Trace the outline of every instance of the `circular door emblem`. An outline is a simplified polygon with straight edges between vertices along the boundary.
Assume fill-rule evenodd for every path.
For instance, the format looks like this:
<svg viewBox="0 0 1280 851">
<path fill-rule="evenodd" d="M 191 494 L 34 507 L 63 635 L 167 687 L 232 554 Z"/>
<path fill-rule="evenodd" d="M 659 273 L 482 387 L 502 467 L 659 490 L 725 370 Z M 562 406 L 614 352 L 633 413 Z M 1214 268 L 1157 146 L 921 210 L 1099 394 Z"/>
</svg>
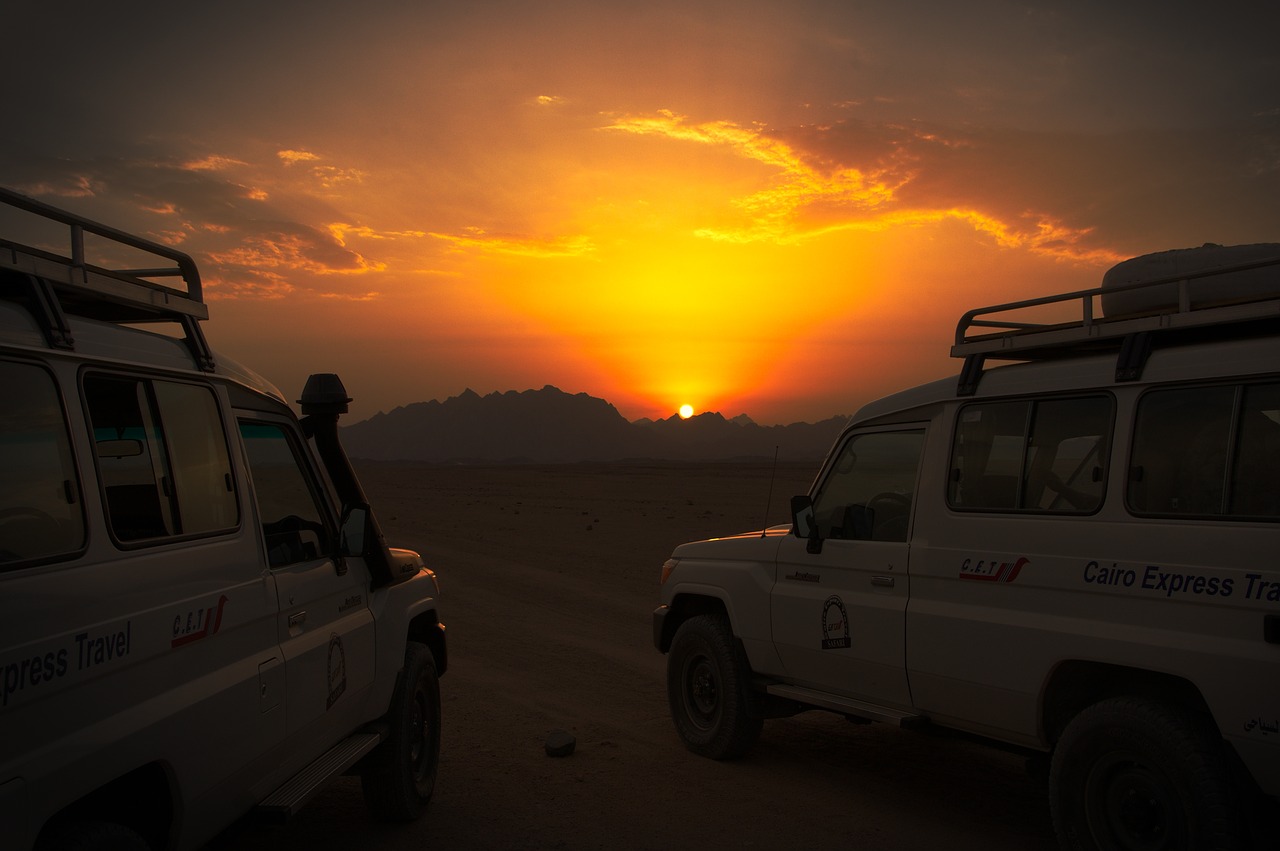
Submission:
<svg viewBox="0 0 1280 851">
<path fill-rule="evenodd" d="M 841 599 L 833 595 L 827 599 L 823 607 L 822 620 L 822 649 L 832 649 L 849 648 L 851 644 L 848 619 L 846 609 Z"/>
</svg>

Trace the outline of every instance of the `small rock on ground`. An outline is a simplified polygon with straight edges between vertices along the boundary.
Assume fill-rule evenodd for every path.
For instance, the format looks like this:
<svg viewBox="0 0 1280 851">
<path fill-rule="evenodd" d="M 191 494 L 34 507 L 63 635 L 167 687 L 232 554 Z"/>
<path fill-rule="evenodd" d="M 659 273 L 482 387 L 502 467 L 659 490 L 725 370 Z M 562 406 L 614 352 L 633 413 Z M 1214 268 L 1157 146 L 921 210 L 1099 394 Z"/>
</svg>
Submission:
<svg viewBox="0 0 1280 851">
<path fill-rule="evenodd" d="M 545 750 L 548 756 L 555 757 L 563 757 L 571 755 L 574 751 L 576 744 L 576 738 L 565 730 L 554 730 L 547 737 L 545 744 Z"/>
</svg>

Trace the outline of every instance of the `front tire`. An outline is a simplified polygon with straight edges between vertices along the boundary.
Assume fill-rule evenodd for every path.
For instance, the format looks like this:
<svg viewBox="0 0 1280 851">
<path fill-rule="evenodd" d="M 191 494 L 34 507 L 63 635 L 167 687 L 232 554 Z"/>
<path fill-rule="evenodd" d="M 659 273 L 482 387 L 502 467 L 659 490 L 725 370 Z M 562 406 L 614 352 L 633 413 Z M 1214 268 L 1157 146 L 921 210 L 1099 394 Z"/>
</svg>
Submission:
<svg viewBox="0 0 1280 851">
<path fill-rule="evenodd" d="M 667 669 L 668 696 L 672 717 L 680 738 L 691 752 L 714 759 L 731 759 L 743 755 L 757 741 L 763 725 L 762 719 L 750 716 L 748 691 L 749 668 L 736 647 L 728 624 L 722 616 L 700 615 L 683 622 L 674 636 L 669 653 Z"/>
<path fill-rule="evenodd" d="M 1209 851 L 1241 848 L 1244 841 L 1235 803 L 1237 799 L 1221 741 L 1209 726 L 1176 707 L 1134 697 L 1105 700 L 1082 711 L 1066 727 L 1053 755 L 1050 778 L 1050 798 L 1054 824 L 1063 848 L 1072 851 Z"/>
<path fill-rule="evenodd" d="M 369 755 L 361 777 L 366 806 L 374 817 L 384 821 L 407 822 L 418 818 L 429 804 L 438 771 L 440 739 L 440 698 L 438 677 L 431 651 L 423 644 L 410 642 L 407 648 L 403 674 L 397 686 L 387 717 L 389 736 Z"/>
</svg>

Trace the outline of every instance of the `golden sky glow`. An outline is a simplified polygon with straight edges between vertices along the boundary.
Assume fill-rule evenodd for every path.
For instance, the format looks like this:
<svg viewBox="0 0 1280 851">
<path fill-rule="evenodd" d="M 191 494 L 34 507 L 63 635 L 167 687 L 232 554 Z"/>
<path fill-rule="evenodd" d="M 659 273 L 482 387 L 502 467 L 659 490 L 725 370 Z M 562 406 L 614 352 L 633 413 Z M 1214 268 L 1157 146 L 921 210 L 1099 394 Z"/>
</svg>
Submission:
<svg viewBox="0 0 1280 851">
<path fill-rule="evenodd" d="M 1120 9 L 984 1 L 922 15 L 899 3 L 745 2 L 364 4 L 358 18 L 337 3 L 218 4 L 175 21 L 172 9 L 86 9 L 82 20 L 34 4 L 16 13 L 15 30 L 35 34 L 0 57 L 9 114 L 23 116 L 0 141 L 0 183 L 193 253 L 206 277 L 212 344 L 271 378 L 293 399 L 310 371 L 338 371 L 355 397 L 355 418 L 425 399 L 552 385 L 609 399 L 628 418 L 671 416 L 681 405 L 774 424 L 850 412 L 872 397 L 957 371 L 947 354 L 956 319 L 974 306 L 1096 285 L 1107 267 L 1130 255 L 1209 242 L 1237 243 L 1279 240 L 1280 71 L 1262 20 L 1232 22 L 1152 4 Z M 48 74 L 18 74 L 37 62 Z"/>
</svg>

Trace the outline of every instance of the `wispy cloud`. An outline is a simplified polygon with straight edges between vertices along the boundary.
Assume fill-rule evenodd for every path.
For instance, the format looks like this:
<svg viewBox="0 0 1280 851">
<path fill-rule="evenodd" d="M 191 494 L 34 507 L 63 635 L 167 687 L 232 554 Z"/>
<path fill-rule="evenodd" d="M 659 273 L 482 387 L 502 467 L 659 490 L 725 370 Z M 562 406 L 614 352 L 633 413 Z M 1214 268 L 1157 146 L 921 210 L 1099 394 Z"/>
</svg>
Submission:
<svg viewBox="0 0 1280 851">
<path fill-rule="evenodd" d="M 276 156 L 286 168 L 306 164 L 310 166 L 307 171 L 323 188 L 331 189 L 343 184 L 360 183 L 368 176 L 367 172 L 354 168 L 347 168 L 324 163 L 324 157 L 311 151 L 288 149 L 278 150 Z"/>
<path fill-rule="evenodd" d="M 194 171 L 223 171 L 235 167 L 240 167 L 248 165 L 244 161 L 221 155 L 211 154 L 201 158 L 187 161 L 180 166 L 183 170 Z"/>
<path fill-rule="evenodd" d="M 950 208 L 946 209 L 902 209 L 859 220 L 842 221 L 807 231 L 802 235 L 806 239 L 842 231 L 880 232 L 892 229 L 926 226 L 950 220 L 963 223 L 994 240 L 1001 248 L 1024 249 L 1054 259 L 1093 264 L 1114 264 L 1127 256 L 1111 249 L 1087 246 L 1085 240 L 1093 232 L 1092 228 L 1071 228 L 1049 216 L 1026 213 L 1022 225 L 1014 225 L 975 209 Z M 708 231 L 699 234 L 714 239 L 729 239 L 733 237 Z"/>
<path fill-rule="evenodd" d="M 205 298 L 211 301 L 231 299 L 276 300 L 292 297 L 298 292 L 298 288 L 280 273 L 261 270 L 242 271 L 234 275 L 228 275 L 218 270 L 214 270 L 203 275 L 205 286 Z"/>
<path fill-rule="evenodd" d="M 376 291 L 357 293 L 335 292 L 325 292 L 317 293 L 317 296 L 322 299 L 343 301 L 360 302 L 366 302 L 378 300 L 382 294 Z"/>
<path fill-rule="evenodd" d="M 305 162 L 316 162 L 322 158 L 318 155 L 312 152 L 287 149 L 277 151 L 277 156 L 286 166 L 290 166 Z"/>
<path fill-rule="evenodd" d="M 545 239 L 511 236 L 502 236 L 490 234 L 479 228 L 468 228 L 465 233 L 455 234 L 433 232 L 428 235 L 446 242 L 458 250 L 496 253 L 533 258 L 558 258 L 583 256 L 595 252 L 595 247 L 590 238 L 583 235 L 575 235 Z"/>
<path fill-rule="evenodd" d="M 104 187 L 101 181 L 90 175 L 82 174 L 71 174 L 66 176 L 44 180 L 22 181 L 15 184 L 15 188 L 24 193 L 33 197 L 51 196 L 61 198 L 80 198 L 93 197 L 100 193 Z"/>
<path fill-rule="evenodd" d="M 703 235 L 737 242 L 763 240 L 787 242 L 806 235 L 797 228 L 801 212 L 819 207 L 842 208 L 857 212 L 874 210 L 892 201 L 897 188 L 910 179 L 910 175 L 883 169 L 873 171 L 844 167 L 824 171 L 809 162 L 803 154 L 786 142 L 765 134 L 761 129 L 746 127 L 727 121 L 691 123 L 683 116 L 664 110 L 654 115 L 623 117 L 602 129 L 645 135 L 655 135 L 675 140 L 727 148 L 742 157 L 766 165 L 779 173 L 770 187 L 732 202 L 746 213 L 751 222 L 749 227 L 733 232 L 704 231 Z"/>
<path fill-rule="evenodd" d="M 378 231 L 366 226 L 355 225 L 341 222 L 327 224 L 326 229 L 340 245 L 346 246 L 350 237 L 372 240 L 395 240 L 407 238 L 423 238 L 431 235 L 426 232 L 412 230 L 400 231 Z"/>
<path fill-rule="evenodd" d="M 266 229 L 243 237 L 237 245 L 208 253 L 212 261 L 226 267 L 296 270 L 318 275 L 352 274 L 356 275 L 385 271 L 385 263 L 373 261 L 347 249 L 326 234 L 304 226 L 282 226 L 276 229 Z"/>
</svg>

